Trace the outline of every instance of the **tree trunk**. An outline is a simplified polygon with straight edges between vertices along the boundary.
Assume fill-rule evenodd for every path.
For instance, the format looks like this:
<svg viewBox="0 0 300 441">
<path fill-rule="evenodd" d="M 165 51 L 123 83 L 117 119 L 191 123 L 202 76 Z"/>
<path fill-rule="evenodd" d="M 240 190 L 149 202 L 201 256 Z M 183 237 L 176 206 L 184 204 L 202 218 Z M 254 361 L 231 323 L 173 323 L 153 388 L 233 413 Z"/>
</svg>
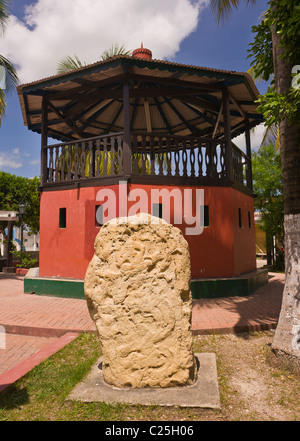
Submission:
<svg viewBox="0 0 300 441">
<path fill-rule="evenodd" d="M 290 125 L 287 119 L 280 123 L 279 131 L 284 193 L 284 218 L 285 240 L 285 284 L 281 311 L 272 347 L 273 351 L 278 355 L 288 359 L 300 367 L 300 148 L 300 128 L 294 125 Z M 293 66 L 289 65 L 282 57 L 283 49 L 279 47 L 280 41 L 280 34 L 276 34 L 276 29 L 272 29 L 273 57 L 276 87 L 278 94 L 288 94 L 291 86 L 292 78 L 291 72 Z"/>
</svg>

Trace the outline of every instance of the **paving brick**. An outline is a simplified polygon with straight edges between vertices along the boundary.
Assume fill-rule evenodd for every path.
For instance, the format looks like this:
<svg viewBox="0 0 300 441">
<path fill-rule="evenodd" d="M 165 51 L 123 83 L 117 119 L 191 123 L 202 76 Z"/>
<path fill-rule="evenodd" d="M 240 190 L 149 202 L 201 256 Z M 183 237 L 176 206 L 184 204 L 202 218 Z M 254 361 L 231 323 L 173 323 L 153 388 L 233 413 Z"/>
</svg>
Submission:
<svg viewBox="0 0 300 441">
<path fill-rule="evenodd" d="M 0 275 L 0 324 L 6 328 L 6 349 L 0 349 L 0 375 L 9 371 L 15 364 L 24 363 L 56 340 L 63 337 L 67 332 L 95 332 L 95 326 L 89 315 L 86 301 L 81 299 L 69 299 L 23 294 L 23 276 Z M 245 331 L 275 328 L 277 324 L 281 306 L 284 281 L 284 274 L 270 273 L 269 283 L 248 296 L 193 300 L 192 329 L 194 334 L 227 333 L 236 333 Z"/>
<path fill-rule="evenodd" d="M 52 341 L 56 340 L 56 338 L 35 337 L 22 335 L 6 334 L 6 349 L 0 349 L 0 375 L 6 372 L 20 362 L 29 358 L 40 349 L 45 346 Z"/>
</svg>

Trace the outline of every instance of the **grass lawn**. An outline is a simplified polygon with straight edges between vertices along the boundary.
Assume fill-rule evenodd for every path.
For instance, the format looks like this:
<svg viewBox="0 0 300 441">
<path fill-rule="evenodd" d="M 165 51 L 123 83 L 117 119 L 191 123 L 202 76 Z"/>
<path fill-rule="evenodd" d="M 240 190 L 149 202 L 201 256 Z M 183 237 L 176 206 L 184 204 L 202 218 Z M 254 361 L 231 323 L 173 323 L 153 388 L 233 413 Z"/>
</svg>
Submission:
<svg viewBox="0 0 300 441">
<path fill-rule="evenodd" d="M 98 340 L 95 334 L 82 334 L 64 348 L 39 365 L 9 388 L 0 394 L 0 421 L 193 421 L 282 420 L 300 420 L 300 373 L 287 370 L 277 363 L 271 351 L 271 344 L 274 333 L 269 331 L 260 333 L 236 335 L 215 335 L 194 337 L 194 352 L 215 352 L 217 357 L 218 378 L 222 410 L 153 406 L 109 405 L 105 403 L 85 403 L 69 401 L 67 397 L 76 384 L 85 376 L 100 355 Z"/>
</svg>

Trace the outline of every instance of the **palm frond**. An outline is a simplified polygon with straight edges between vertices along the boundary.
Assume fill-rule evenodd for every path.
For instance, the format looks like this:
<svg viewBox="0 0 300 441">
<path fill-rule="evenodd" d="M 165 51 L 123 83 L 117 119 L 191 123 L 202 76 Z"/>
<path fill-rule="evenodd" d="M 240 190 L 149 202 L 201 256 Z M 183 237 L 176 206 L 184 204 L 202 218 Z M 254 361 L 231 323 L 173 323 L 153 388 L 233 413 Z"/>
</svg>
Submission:
<svg viewBox="0 0 300 441">
<path fill-rule="evenodd" d="M 81 61 L 76 54 L 75 54 L 73 59 L 71 56 L 68 56 L 59 62 L 58 65 L 57 71 L 60 75 L 61 74 L 71 70 L 75 70 L 83 67 L 87 64 L 86 63 Z"/>
<path fill-rule="evenodd" d="M 255 83 L 259 84 L 263 80 L 262 76 L 257 75 L 256 73 L 255 66 L 251 66 L 247 72 L 255 82 Z"/>
<path fill-rule="evenodd" d="M 6 111 L 6 102 L 4 92 L 1 88 L 0 91 L 0 125 L 1 127 L 1 122 L 5 115 Z"/>
<path fill-rule="evenodd" d="M 7 22 L 9 18 L 9 12 L 8 12 L 10 1 L 8 0 L 0 0 L 0 29 L 1 27 L 3 32 L 4 30 Z"/>
<path fill-rule="evenodd" d="M 240 3 L 240 0 L 211 0 L 211 9 L 213 14 L 216 18 L 218 23 L 224 24 L 229 18 L 232 14 L 234 9 L 237 9 Z M 256 0 L 245 0 L 246 2 L 247 7 L 250 3 L 254 5 L 256 2 Z"/>
<path fill-rule="evenodd" d="M 131 53 L 131 51 L 126 49 L 125 45 L 114 44 L 111 48 L 106 50 L 101 54 L 100 58 L 102 61 L 117 55 L 130 55 Z"/>
<path fill-rule="evenodd" d="M 17 86 L 19 81 L 18 76 L 14 67 L 10 61 L 3 56 L 0 55 L 0 66 L 2 66 L 5 68 L 6 78 L 6 91 L 8 92 Z"/>
<path fill-rule="evenodd" d="M 280 147 L 279 136 L 279 126 L 277 125 L 271 125 L 273 126 L 268 126 L 265 131 L 261 142 L 261 146 L 266 146 L 271 145 L 269 144 L 275 145 L 275 150 L 278 151 L 279 151 Z"/>
<path fill-rule="evenodd" d="M 72 56 L 74 57 L 68 56 L 66 57 L 58 63 L 57 73 L 62 74 L 72 70 L 75 70 L 83 67 L 87 65 L 87 63 L 81 61 L 77 55 Z M 115 44 L 111 48 L 104 51 L 100 57 L 102 61 L 114 56 L 119 55 L 130 55 L 131 51 L 126 49 L 125 45 L 121 45 Z"/>
</svg>

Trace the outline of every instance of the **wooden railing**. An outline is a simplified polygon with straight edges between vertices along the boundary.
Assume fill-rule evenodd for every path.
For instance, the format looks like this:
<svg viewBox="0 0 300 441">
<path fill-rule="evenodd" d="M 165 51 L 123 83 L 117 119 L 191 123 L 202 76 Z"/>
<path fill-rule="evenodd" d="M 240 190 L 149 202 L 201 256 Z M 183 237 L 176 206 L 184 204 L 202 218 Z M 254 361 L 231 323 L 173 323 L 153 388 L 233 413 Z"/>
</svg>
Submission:
<svg viewBox="0 0 300 441">
<path fill-rule="evenodd" d="M 232 142 L 232 154 L 233 172 L 233 176 L 234 182 L 238 184 L 248 188 L 252 191 L 252 172 L 251 161 L 249 157 L 245 154 L 236 146 Z"/>
<path fill-rule="evenodd" d="M 111 176 L 119 177 L 123 176 L 122 143 L 122 133 L 118 133 L 109 135 L 85 139 L 75 142 L 74 141 L 47 146 L 48 153 L 47 158 L 47 183 L 53 183 L 83 180 Z"/>
<path fill-rule="evenodd" d="M 228 155 L 226 141 L 206 138 L 147 134 L 133 134 L 131 140 L 130 177 L 133 182 L 146 183 L 154 183 L 166 185 L 217 185 L 224 186 L 236 183 L 249 189 L 252 189 L 251 160 L 233 144 L 232 149 L 232 158 Z M 112 134 L 52 145 L 45 147 L 47 155 L 44 187 L 50 187 L 66 185 L 73 183 L 86 182 L 92 184 L 91 180 L 103 182 L 112 182 L 112 178 L 119 180 L 124 176 L 123 133 L 114 133 Z"/>
<path fill-rule="evenodd" d="M 194 181 L 200 184 L 224 184 L 228 176 L 228 165 L 226 159 L 226 143 L 223 141 L 194 137 L 180 137 L 176 136 L 135 134 L 132 138 L 132 176 L 144 176 L 145 178 L 153 176 L 164 178 L 166 183 L 170 180 L 170 185 L 176 177 L 190 182 Z"/>
</svg>

